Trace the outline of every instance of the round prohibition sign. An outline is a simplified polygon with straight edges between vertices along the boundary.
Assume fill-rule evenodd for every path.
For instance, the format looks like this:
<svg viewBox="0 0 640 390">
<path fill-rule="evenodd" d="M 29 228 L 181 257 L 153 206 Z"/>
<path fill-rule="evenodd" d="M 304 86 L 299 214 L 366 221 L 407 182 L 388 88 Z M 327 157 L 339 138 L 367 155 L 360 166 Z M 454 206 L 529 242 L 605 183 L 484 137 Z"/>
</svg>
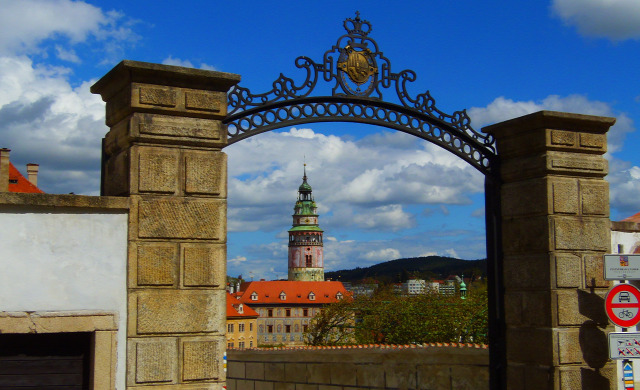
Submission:
<svg viewBox="0 0 640 390">
<path fill-rule="evenodd" d="M 605 300 L 605 306 L 606 312 L 610 320 L 615 324 L 621 327 L 631 327 L 640 322 L 640 291 L 639 289 L 627 283 L 614 286 L 607 294 Z"/>
</svg>

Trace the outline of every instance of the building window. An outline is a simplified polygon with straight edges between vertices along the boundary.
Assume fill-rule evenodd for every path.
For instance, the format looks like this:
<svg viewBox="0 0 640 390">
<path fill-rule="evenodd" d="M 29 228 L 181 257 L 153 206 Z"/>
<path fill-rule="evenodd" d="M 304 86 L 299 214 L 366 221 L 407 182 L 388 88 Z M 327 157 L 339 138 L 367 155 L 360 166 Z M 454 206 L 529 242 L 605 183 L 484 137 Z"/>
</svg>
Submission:
<svg viewBox="0 0 640 390">
<path fill-rule="evenodd" d="M 268 309 L 268 314 L 267 316 L 269 317 L 273 317 L 273 309 Z"/>
<path fill-rule="evenodd" d="M 298 333 L 300 328 L 299 329 L 299 324 L 295 324 L 294 327 L 294 332 Z"/>
<path fill-rule="evenodd" d="M 253 347 L 253 343 L 251 340 L 249 346 L 251 348 Z"/>
<path fill-rule="evenodd" d="M 291 309 L 285 309 L 285 313 L 286 317 L 291 317 Z"/>
<path fill-rule="evenodd" d="M 249 324 L 249 331 L 253 331 L 253 324 L 251 321 Z"/>
<path fill-rule="evenodd" d="M 308 296 L 308 299 L 313 301 L 314 299 L 315 301 L 315 294 L 312 292 L 310 292 Z"/>
<path fill-rule="evenodd" d="M 273 325 L 267 325 L 267 333 L 273 333 Z"/>
<path fill-rule="evenodd" d="M 277 336 L 275 335 L 272 336 L 272 341 L 276 342 L 277 340 Z"/>
<path fill-rule="evenodd" d="M 304 310 L 303 308 L 303 315 L 304 317 L 308 317 L 309 313 L 309 311 L 306 307 Z"/>
<path fill-rule="evenodd" d="M 285 292 L 281 292 L 279 297 L 281 301 L 282 300 L 286 300 L 286 296 Z"/>
<path fill-rule="evenodd" d="M 232 349 L 230 348 L 234 348 L 234 344 L 235 343 L 232 342 L 228 343 L 227 348 Z"/>
<path fill-rule="evenodd" d="M 255 300 L 254 301 L 258 300 L 258 294 L 255 292 L 254 291 L 251 295 L 251 300 Z"/>
<path fill-rule="evenodd" d="M 277 325 L 277 333 L 282 333 L 282 325 L 278 324 L 280 325 Z"/>
<path fill-rule="evenodd" d="M 266 334 L 264 337 L 264 341 L 267 342 L 268 342 L 268 337 Z"/>
<path fill-rule="evenodd" d="M 239 347 L 240 349 L 244 349 L 245 347 L 245 342 L 243 341 L 241 342 L 239 342 Z"/>
<path fill-rule="evenodd" d="M 291 325 L 285 325 L 285 333 L 291 333 Z"/>
<path fill-rule="evenodd" d="M 312 255 L 305 255 L 306 265 L 306 267 L 312 267 Z"/>
<path fill-rule="evenodd" d="M 244 323 L 240 323 L 239 325 L 238 323 L 238 330 L 239 332 L 243 332 L 245 331 L 245 327 Z"/>
<path fill-rule="evenodd" d="M 227 324 L 227 332 L 229 333 L 233 333 L 234 331 L 234 324 Z"/>
<path fill-rule="evenodd" d="M 336 295 L 337 300 L 341 300 L 343 297 L 343 296 L 339 291 Z"/>
</svg>

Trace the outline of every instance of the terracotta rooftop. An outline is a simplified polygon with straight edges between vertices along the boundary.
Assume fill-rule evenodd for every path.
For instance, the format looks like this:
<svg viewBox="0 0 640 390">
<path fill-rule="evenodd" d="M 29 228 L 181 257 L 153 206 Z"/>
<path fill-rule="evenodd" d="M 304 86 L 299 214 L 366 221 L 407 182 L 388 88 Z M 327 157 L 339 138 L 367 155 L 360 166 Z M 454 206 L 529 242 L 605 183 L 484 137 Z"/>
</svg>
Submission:
<svg viewBox="0 0 640 390">
<path fill-rule="evenodd" d="M 9 166 L 9 192 L 24 193 L 44 193 L 44 192 L 27 180 L 10 161 Z"/>
<path fill-rule="evenodd" d="M 627 222 L 631 222 L 640 223 L 640 212 L 635 214 L 634 215 L 624 219 L 621 221 Z"/>
<path fill-rule="evenodd" d="M 254 282 L 243 283 L 240 288 L 241 292 L 238 297 L 243 303 L 254 304 L 325 304 L 335 302 L 342 297 L 346 297 L 350 295 L 344 287 L 342 282 L 332 281 L 252 281 Z"/>
<path fill-rule="evenodd" d="M 257 312 L 228 293 L 227 294 L 227 318 L 237 318 L 258 317 L 259 315 Z"/>
</svg>

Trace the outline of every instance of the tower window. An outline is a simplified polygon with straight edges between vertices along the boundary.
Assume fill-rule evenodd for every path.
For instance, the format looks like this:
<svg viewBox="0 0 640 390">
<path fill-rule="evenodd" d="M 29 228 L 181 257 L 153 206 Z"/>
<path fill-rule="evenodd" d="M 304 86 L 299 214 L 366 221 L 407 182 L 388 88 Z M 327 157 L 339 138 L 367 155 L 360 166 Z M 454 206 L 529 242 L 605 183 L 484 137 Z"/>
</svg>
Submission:
<svg viewBox="0 0 640 390">
<path fill-rule="evenodd" d="M 306 267 L 312 267 L 312 255 L 305 255 L 306 265 Z"/>
</svg>

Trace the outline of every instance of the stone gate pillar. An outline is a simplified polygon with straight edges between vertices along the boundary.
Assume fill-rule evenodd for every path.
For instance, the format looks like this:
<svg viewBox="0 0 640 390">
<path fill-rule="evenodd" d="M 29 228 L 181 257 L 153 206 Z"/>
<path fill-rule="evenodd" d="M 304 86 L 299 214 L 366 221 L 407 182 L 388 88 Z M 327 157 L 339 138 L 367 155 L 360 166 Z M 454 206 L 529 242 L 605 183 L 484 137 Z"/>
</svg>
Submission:
<svg viewBox="0 0 640 390">
<path fill-rule="evenodd" d="M 110 129 L 103 141 L 102 195 L 128 196 L 131 202 L 129 222 L 127 341 L 127 387 L 151 386 L 155 389 L 221 389 L 225 381 L 222 358 L 225 349 L 226 293 L 226 225 L 227 159 L 221 149 L 226 143 L 226 131 L 221 122 L 227 111 L 226 91 L 241 79 L 233 74 L 129 61 L 122 61 L 91 88 L 91 92 L 100 94 L 106 103 L 106 122 Z"/>
<path fill-rule="evenodd" d="M 608 362 L 606 329 L 609 325 L 604 309 L 604 297 L 609 286 L 602 276 L 602 256 L 610 250 L 609 199 L 608 183 L 604 179 L 609 167 L 603 155 L 606 151 L 606 133 L 616 119 L 546 111 L 536 113 L 486 127 L 484 131 L 495 135 L 501 163 L 501 176 L 503 183 L 501 191 L 505 294 L 505 306 L 508 389 L 616 389 L 616 365 Z"/>
</svg>

